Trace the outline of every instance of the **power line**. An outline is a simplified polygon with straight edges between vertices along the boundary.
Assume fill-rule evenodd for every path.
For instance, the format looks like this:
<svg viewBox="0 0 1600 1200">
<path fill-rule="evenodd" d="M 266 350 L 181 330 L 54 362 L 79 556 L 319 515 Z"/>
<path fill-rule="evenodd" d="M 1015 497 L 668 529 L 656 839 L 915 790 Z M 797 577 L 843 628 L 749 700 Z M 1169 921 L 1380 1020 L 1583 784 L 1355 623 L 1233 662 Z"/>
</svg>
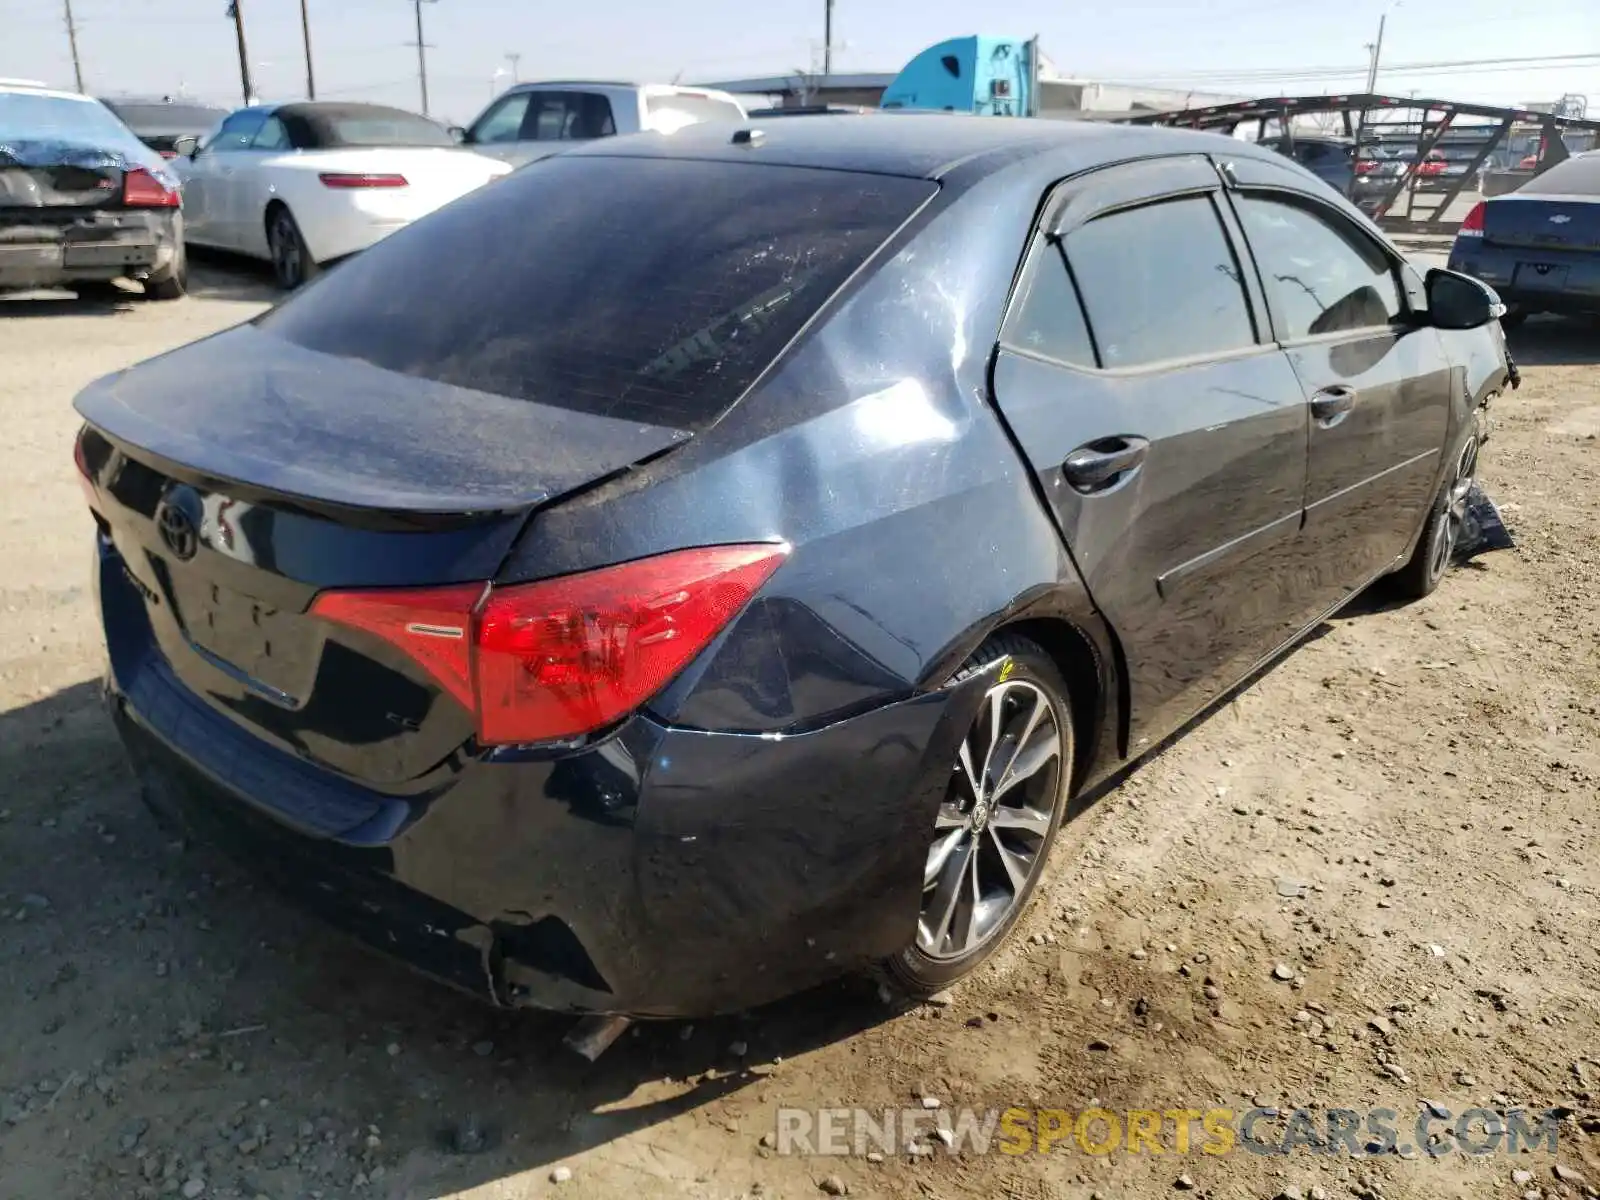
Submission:
<svg viewBox="0 0 1600 1200">
<path fill-rule="evenodd" d="M 1200 90 L 1243 89 L 1254 87 L 1280 87 L 1299 83 L 1320 85 L 1324 88 L 1347 80 L 1352 86 L 1345 90 L 1355 90 L 1366 73 L 1364 69 L 1353 69 L 1345 73 L 1316 75 L 1286 74 L 1277 76 L 1234 79 L 1225 76 L 1201 79 L 1185 76 L 1154 77 L 1138 81 L 1119 79 L 1113 81 L 1136 86 L 1151 86 Z M 1556 70 L 1571 71 L 1571 64 L 1548 64 L 1543 66 L 1533 65 L 1482 67 L 1469 70 L 1441 69 L 1413 71 L 1385 68 L 1385 77 L 1389 79 L 1436 79 L 1493 74 L 1529 74 Z M 1594 64 L 1600 67 L 1600 58 Z M 1392 94 L 1393 88 L 1385 89 Z"/>
<path fill-rule="evenodd" d="M 1260 68 L 1209 68 L 1166 75 L 1107 72 L 1123 82 L 1180 78 L 1187 80 L 1212 78 L 1226 80 L 1269 79 L 1304 79 L 1320 77 L 1340 78 L 1365 76 L 1371 66 L 1367 63 L 1357 65 Z M 1425 61 L 1387 64 L 1384 68 L 1386 73 L 1413 73 L 1424 71 L 1485 67 L 1515 68 L 1522 65 L 1579 66 L 1600 62 L 1600 53 L 1587 53 L 1487 59 Z"/>
</svg>

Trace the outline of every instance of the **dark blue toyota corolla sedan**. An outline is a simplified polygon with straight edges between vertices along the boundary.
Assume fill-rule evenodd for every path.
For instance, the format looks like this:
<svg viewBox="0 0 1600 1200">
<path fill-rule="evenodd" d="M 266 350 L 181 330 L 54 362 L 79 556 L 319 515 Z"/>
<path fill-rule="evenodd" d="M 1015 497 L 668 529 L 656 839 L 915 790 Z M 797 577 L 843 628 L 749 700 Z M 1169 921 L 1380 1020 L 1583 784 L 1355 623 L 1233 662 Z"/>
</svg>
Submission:
<svg viewBox="0 0 1600 1200">
<path fill-rule="evenodd" d="M 943 987 L 987 957 L 1019 918 L 1073 799 L 1131 762 L 1381 575 L 1425 595 L 1448 565 L 1482 434 L 1479 412 L 1509 377 L 1492 291 L 1446 271 L 1421 279 L 1371 225 L 1322 183 L 1272 151 L 1195 133 L 1016 120 L 848 114 L 609 140 L 540 162 L 402 232 L 255 320 L 99 382 L 79 396 L 78 464 L 95 515 L 111 706 L 151 805 L 216 839 L 369 942 L 499 1004 L 660 1017 L 743 1008 L 847 970 L 879 965 L 913 994 Z"/>
</svg>

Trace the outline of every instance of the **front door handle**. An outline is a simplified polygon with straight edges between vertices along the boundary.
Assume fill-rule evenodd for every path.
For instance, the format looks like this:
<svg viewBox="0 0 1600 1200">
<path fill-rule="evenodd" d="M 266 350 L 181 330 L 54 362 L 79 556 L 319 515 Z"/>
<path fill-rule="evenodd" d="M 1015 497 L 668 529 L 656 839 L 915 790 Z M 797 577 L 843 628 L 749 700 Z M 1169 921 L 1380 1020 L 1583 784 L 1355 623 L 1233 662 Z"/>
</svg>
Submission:
<svg viewBox="0 0 1600 1200">
<path fill-rule="evenodd" d="M 1332 385 L 1314 393 L 1310 401 L 1311 413 L 1314 419 L 1326 422 L 1343 415 L 1354 408 L 1358 394 L 1356 390 L 1346 385 Z"/>
<path fill-rule="evenodd" d="M 1114 436 L 1095 441 L 1070 453 L 1062 465 L 1063 476 L 1072 487 L 1081 492 L 1094 492 L 1118 481 L 1122 476 L 1140 465 L 1148 453 L 1149 442 L 1141 437 Z"/>
</svg>

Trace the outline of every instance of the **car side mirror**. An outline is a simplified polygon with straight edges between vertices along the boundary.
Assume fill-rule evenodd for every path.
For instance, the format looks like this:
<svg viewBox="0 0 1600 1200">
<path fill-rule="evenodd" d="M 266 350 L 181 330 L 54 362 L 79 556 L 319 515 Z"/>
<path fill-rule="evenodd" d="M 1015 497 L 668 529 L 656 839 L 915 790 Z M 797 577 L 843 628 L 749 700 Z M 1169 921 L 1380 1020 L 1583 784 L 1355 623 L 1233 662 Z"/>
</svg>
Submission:
<svg viewBox="0 0 1600 1200">
<path fill-rule="evenodd" d="M 466 143 L 468 138 L 467 130 L 459 126 L 453 125 L 448 127 L 447 131 L 454 141 L 460 144 Z"/>
<path fill-rule="evenodd" d="M 1487 285 L 1468 275 L 1438 268 L 1429 271 L 1426 277 L 1429 323 L 1440 329 L 1463 330 L 1479 328 L 1504 315 L 1506 310 L 1497 293 Z"/>
<path fill-rule="evenodd" d="M 198 152 L 200 143 L 198 137 L 191 135 L 183 135 L 174 139 L 172 149 L 176 156 L 193 159 Z"/>
</svg>

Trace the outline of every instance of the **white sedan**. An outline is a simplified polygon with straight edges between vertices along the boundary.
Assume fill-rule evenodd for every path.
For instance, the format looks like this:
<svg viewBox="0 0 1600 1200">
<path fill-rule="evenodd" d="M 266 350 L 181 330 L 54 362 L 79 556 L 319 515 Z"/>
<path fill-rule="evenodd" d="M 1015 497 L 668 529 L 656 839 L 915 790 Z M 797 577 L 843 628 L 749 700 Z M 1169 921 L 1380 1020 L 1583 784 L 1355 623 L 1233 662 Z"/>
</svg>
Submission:
<svg viewBox="0 0 1600 1200">
<path fill-rule="evenodd" d="M 511 171 L 507 164 L 457 145 L 449 133 L 429 119 L 402 110 L 370 104 L 307 102 L 245 108 L 233 112 L 212 135 L 173 162 L 182 182 L 186 242 L 270 260 L 280 285 L 291 290 L 315 275 L 320 265 L 364 249 L 390 233 Z"/>
</svg>

